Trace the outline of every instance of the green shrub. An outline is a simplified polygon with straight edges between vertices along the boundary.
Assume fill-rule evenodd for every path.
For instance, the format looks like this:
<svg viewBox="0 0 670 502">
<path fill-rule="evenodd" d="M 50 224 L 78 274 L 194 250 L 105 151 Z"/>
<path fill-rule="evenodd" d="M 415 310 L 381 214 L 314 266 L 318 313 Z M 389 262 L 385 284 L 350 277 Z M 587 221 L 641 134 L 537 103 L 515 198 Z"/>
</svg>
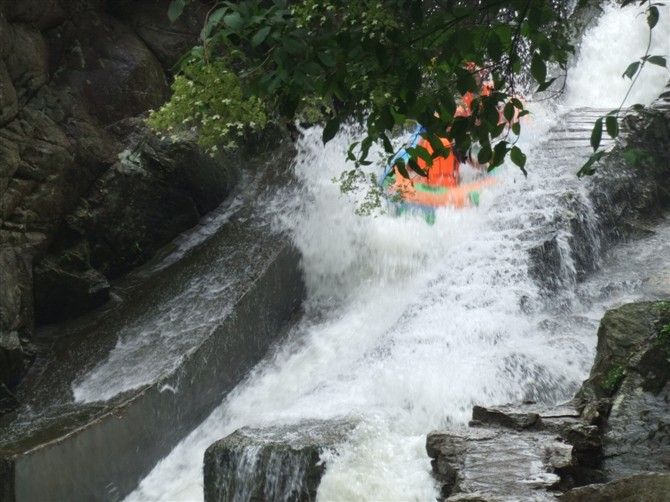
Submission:
<svg viewBox="0 0 670 502">
<path fill-rule="evenodd" d="M 180 74 L 176 76 L 172 85 L 172 98 L 157 111 L 152 111 L 147 121 L 150 126 L 160 134 L 173 140 L 197 133 L 198 143 L 212 155 L 220 148 L 236 148 L 238 140 L 248 132 L 262 128 L 267 122 L 264 105 L 258 98 L 244 96 L 239 79 L 228 67 L 224 60 L 219 60 L 209 63 L 199 59 L 192 59 L 182 66 Z"/>
</svg>

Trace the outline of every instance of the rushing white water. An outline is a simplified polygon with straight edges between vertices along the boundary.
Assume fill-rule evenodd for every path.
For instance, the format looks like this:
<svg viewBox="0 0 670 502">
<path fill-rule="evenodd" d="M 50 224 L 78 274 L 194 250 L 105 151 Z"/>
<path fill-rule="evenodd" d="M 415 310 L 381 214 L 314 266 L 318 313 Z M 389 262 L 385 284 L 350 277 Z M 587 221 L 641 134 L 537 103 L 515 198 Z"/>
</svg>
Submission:
<svg viewBox="0 0 670 502">
<path fill-rule="evenodd" d="M 269 211 L 286 215 L 281 221 L 303 253 L 308 292 L 305 316 L 280 349 L 255 369 L 241 385 L 145 479 L 128 500 L 202 500 L 202 455 L 207 446 L 240 427 L 290 423 L 309 418 L 356 417 L 361 423 L 346 446 L 326 459 L 328 467 L 319 490 L 319 500 L 435 500 L 435 495 L 424 447 L 426 432 L 436 428 L 466 424 L 473 404 L 492 405 L 529 398 L 554 403 L 570 397 L 585 377 L 593 357 L 597 322 L 605 309 L 623 298 L 603 295 L 583 301 L 590 289 L 568 282 L 559 306 L 547 302 L 528 273 L 528 249 L 541 241 L 549 221 L 561 208 L 561 194 L 571 189 L 588 209 L 583 183 L 574 177 L 581 158 L 543 154 L 548 130 L 558 115 L 538 108 L 521 141 L 529 156 L 527 180 L 513 167 L 502 170 L 498 185 L 482 194 L 480 207 L 462 210 L 440 209 L 434 226 L 427 225 L 421 218 L 396 218 L 383 214 L 372 217 L 355 216 L 356 200 L 342 195 L 331 179 L 349 166 L 342 160 L 355 133 L 346 131 L 323 148 L 318 130 L 307 131 L 300 141 L 295 169 L 305 188 L 271 201 Z M 617 107 L 626 91 L 604 89 L 578 72 L 597 71 L 599 83 L 620 79 L 629 59 L 609 50 L 615 38 L 624 38 L 636 58 L 644 53 L 646 31 L 630 29 L 633 24 L 646 22 L 631 7 L 620 12 L 610 9 L 583 42 L 581 58 L 596 58 L 599 70 L 578 64 L 563 106 L 567 109 L 584 104 Z M 667 71 L 661 79 L 641 77 L 634 101 L 651 102 L 668 78 Z M 669 16 L 663 12 L 660 32 L 667 33 Z M 627 37 L 602 36 L 601 30 L 613 30 Z"/>
<path fill-rule="evenodd" d="M 617 107 L 621 105 L 632 80 L 621 77 L 629 64 L 644 56 L 649 34 L 649 27 L 642 10 L 632 6 L 622 9 L 615 5 L 607 5 L 604 9 L 604 13 L 598 24 L 587 32 L 579 47 L 579 59 L 570 72 L 565 103 L 569 107 Z M 668 69 L 647 63 L 642 71 L 640 85 L 634 86 L 624 106 L 630 106 L 636 103 L 647 105 L 656 97 L 649 89 L 661 89 L 668 81 Z M 650 55 L 660 55 L 670 58 L 670 3 L 658 3 L 660 14 L 660 22 L 652 31 Z"/>
</svg>

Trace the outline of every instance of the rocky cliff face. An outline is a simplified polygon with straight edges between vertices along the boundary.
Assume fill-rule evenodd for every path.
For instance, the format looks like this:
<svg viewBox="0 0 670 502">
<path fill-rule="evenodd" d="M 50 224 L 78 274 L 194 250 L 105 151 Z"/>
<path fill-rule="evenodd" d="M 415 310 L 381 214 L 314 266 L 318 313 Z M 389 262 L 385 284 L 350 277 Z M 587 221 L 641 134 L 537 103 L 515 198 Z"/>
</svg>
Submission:
<svg viewBox="0 0 670 502">
<path fill-rule="evenodd" d="M 195 44 L 206 10 L 196 2 L 177 23 L 171 24 L 166 14 L 170 0 L 0 0 L 0 362 L 0 394 L 11 396 L 9 390 L 19 382 L 31 357 L 31 340 L 36 324 L 52 322 L 81 313 L 107 300 L 109 281 L 150 258 L 158 248 L 195 223 L 227 195 L 236 179 L 238 158 L 210 159 L 191 142 L 167 145 L 153 138 L 143 123 L 143 113 L 160 105 L 167 96 L 170 70 L 184 52 Z"/>
</svg>

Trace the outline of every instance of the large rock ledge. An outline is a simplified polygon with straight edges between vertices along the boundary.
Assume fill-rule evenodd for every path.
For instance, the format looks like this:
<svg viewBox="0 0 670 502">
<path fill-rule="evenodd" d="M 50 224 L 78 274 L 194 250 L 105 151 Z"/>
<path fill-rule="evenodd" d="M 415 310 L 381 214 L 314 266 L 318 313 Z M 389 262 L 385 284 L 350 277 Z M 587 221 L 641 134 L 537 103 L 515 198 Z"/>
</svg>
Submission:
<svg viewBox="0 0 670 502">
<path fill-rule="evenodd" d="M 160 459 L 169 453 L 177 442 L 197 426 L 279 338 L 300 306 L 304 292 L 298 252 L 265 224 L 249 223 L 258 217 L 244 207 L 216 233 L 181 259 L 140 280 L 118 305 L 75 322 L 67 337 L 58 339 L 53 349 L 53 357 L 35 365 L 23 385 L 22 408 L 0 420 L 0 500 L 11 502 L 42 500 L 119 500 L 129 493 Z M 202 336 L 195 337 L 193 332 L 176 331 L 181 346 L 177 354 L 169 352 L 151 365 L 165 364 L 165 368 L 154 379 L 138 388 L 121 388 L 109 400 L 98 394 L 97 400 L 73 403 L 72 386 L 90 376 L 92 368 L 107 368 L 108 355 L 126 327 L 139 322 L 149 329 L 166 320 L 163 306 L 169 297 L 173 304 L 197 301 L 196 294 L 186 285 L 198 282 L 209 271 L 226 272 L 211 285 L 216 290 L 209 308 L 221 315 L 215 321 L 202 319 L 207 325 Z M 109 368 L 92 392 L 106 392 L 130 371 L 138 372 L 124 362 L 124 368 Z M 151 354 L 162 353 L 178 342 L 167 333 L 167 339 L 149 340 Z M 96 346 L 95 350 L 84 350 L 81 346 Z"/>
<path fill-rule="evenodd" d="M 432 460 L 433 475 L 440 486 L 443 500 L 501 501 L 506 500 L 552 500 L 565 491 L 561 499 L 572 502 L 622 500 L 666 501 L 670 491 L 670 303 L 662 301 L 633 303 L 608 311 L 601 322 L 598 334 L 597 356 L 589 378 L 571 403 L 563 407 L 543 409 L 531 405 L 509 406 L 488 409 L 475 406 L 470 430 L 433 432 L 428 435 L 426 449 Z"/>
<path fill-rule="evenodd" d="M 205 502 L 231 502 L 248 500 L 310 502 L 316 500 L 317 488 L 327 467 L 321 456 L 324 450 L 337 450 L 338 445 L 343 444 L 356 425 L 354 421 L 341 420 L 337 421 L 305 421 L 297 424 L 262 428 L 242 428 L 213 444 L 207 449 L 204 459 Z"/>
<path fill-rule="evenodd" d="M 78 316 L 108 301 L 111 281 L 150 259 L 157 251 L 225 200 L 238 180 L 247 149 L 242 148 L 239 153 L 211 160 L 190 140 L 173 145 L 159 142 L 143 123 L 148 110 L 160 107 L 168 94 L 168 81 L 180 56 L 198 43 L 200 30 L 209 6 L 200 0 L 189 3 L 182 17 L 173 25 L 166 16 L 171 0 L 0 0 L 0 285 L 0 361 L 4 363 L 0 372 L 0 414 L 17 406 L 15 389 L 34 359 L 34 327 Z M 264 149 L 263 141 L 254 141 L 254 154 Z"/>
</svg>

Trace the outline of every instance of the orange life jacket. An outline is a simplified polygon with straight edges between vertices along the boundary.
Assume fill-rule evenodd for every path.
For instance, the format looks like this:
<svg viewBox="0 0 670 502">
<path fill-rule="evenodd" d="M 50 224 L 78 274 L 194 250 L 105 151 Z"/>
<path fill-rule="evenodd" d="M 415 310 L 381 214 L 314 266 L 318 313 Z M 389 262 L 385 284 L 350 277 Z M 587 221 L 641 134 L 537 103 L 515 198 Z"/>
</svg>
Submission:
<svg viewBox="0 0 670 502">
<path fill-rule="evenodd" d="M 427 185 L 446 186 L 452 187 L 458 185 L 459 171 L 459 162 L 451 151 L 447 158 L 440 156 L 433 159 L 432 165 L 428 166 L 425 161 L 419 158 L 418 163 L 421 168 L 427 171 Z M 417 144 L 427 150 L 432 155 L 434 151 L 429 142 L 421 137 Z M 445 147 L 450 148 L 451 144 L 447 139 L 441 138 L 442 143 Z"/>
</svg>

